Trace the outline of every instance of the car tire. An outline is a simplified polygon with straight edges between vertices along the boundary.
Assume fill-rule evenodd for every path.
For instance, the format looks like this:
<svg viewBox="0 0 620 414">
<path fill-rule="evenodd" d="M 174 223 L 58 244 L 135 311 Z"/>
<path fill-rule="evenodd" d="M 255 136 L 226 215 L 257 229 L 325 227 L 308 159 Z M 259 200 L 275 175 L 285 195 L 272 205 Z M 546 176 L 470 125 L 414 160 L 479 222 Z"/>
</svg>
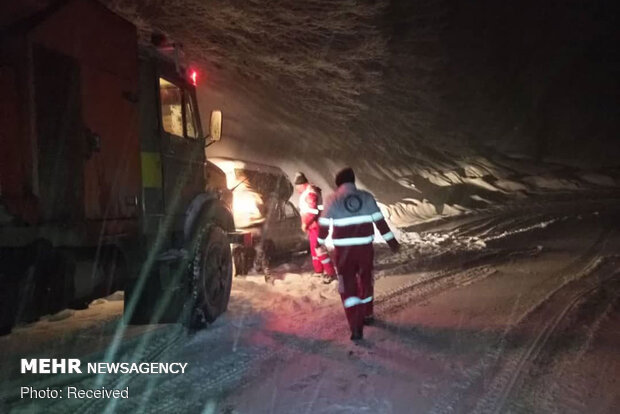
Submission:
<svg viewBox="0 0 620 414">
<path fill-rule="evenodd" d="M 199 328 L 216 320 L 227 308 L 231 292 L 233 264 L 231 251 L 227 235 L 221 228 L 213 224 L 208 224 L 200 229 L 196 238 L 193 259 L 191 263 L 191 306 L 189 320 L 190 328 Z"/>
</svg>

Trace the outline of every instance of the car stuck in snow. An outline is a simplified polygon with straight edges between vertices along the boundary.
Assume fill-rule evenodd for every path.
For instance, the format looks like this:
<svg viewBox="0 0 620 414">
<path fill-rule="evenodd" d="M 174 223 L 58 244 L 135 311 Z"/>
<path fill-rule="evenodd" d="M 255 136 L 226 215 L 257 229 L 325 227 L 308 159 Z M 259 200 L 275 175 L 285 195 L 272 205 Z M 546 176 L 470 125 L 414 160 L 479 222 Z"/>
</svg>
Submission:
<svg viewBox="0 0 620 414">
<path fill-rule="evenodd" d="M 287 174 L 280 167 L 247 161 L 218 157 L 209 159 L 226 174 L 227 191 L 232 199 L 232 210 L 235 223 L 238 230 L 246 233 L 246 241 L 243 246 L 239 245 L 233 247 L 233 257 L 236 275 L 245 275 L 253 267 L 258 271 L 268 271 L 269 263 L 275 258 L 299 252 L 307 251 L 309 247 L 307 238 L 300 226 L 300 213 L 294 204 L 289 200 L 293 192 L 293 186 Z"/>
</svg>

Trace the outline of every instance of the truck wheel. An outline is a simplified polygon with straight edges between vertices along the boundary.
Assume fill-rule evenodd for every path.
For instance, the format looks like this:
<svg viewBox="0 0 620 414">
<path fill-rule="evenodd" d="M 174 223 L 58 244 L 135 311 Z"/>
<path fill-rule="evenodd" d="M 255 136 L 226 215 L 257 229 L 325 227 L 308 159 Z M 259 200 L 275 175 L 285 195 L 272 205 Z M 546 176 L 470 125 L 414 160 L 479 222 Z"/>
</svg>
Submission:
<svg viewBox="0 0 620 414">
<path fill-rule="evenodd" d="M 194 257 L 191 266 L 193 283 L 192 284 L 193 308 L 189 322 L 191 327 L 197 327 L 212 322 L 227 309 L 232 285 L 232 262 L 231 251 L 227 235 L 221 228 L 214 225 L 207 225 L 200 230 L 196 240 Z"/>
</svg>

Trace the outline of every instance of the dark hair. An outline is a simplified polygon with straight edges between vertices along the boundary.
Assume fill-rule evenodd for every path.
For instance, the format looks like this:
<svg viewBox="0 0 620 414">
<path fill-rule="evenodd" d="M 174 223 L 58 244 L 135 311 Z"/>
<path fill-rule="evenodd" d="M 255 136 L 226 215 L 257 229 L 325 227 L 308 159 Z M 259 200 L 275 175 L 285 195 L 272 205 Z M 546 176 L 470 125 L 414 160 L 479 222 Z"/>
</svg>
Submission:
<svg viewBox="0 0 620 414">
<path fill-rule="evenodd" d="M 302 172 L 298 172 L 295 177 L 294 182 L 295 185 L 299 185 L 308 183 L 308 181 L 306 177 Z"/>
<path fill-rule="evenodd" d="M 355 183 L 355 175 L 353 169 L 350 167 L 346 167 L 337 173 L 335 177 L 335 182 L 338 187 L 341 185 L 345 183 Z"/>
</svg>

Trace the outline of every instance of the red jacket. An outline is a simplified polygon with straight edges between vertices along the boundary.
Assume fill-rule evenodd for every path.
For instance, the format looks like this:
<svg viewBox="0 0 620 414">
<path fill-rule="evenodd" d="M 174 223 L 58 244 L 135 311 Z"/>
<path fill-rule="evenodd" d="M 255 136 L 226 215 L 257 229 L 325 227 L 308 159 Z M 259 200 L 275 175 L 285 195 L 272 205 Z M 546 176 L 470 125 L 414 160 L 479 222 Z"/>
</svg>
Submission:
<svg viewBox="0 0 620 414">
<path fill-rule="evenodd" d="M 318 228 L 318 219 L 322 208 L 321 189 L 310 184 L 307 184 L 305 189 L 300 196 L 299 200 L 299 204 L 302 224 L 305 224 L 306 228 L 309 229 Z"/>
</svg>

